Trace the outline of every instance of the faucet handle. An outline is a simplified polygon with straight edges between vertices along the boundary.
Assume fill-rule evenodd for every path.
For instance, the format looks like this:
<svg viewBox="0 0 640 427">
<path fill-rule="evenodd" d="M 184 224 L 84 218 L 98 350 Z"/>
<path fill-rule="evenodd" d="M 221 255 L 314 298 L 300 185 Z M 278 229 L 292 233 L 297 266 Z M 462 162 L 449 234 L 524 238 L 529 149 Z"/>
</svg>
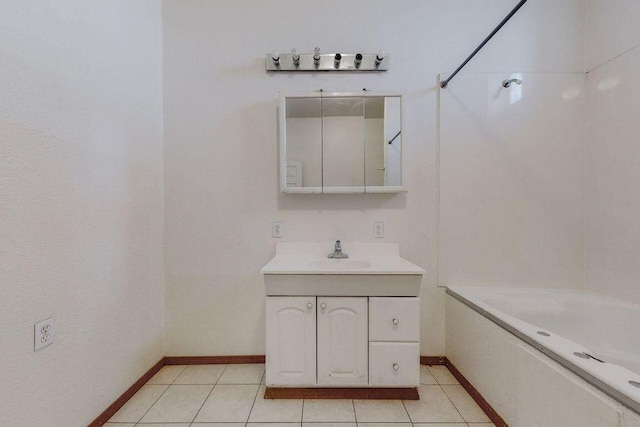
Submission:
<svg viewBox="0 0 640 427">
<path fill-rule="evenodd" d="M 335 246 L 335 250 L 337 251 L 341 251 L 342 247 L 341 249 L 341 242 L 340 240 L 336 240 Z"/>
</svg>

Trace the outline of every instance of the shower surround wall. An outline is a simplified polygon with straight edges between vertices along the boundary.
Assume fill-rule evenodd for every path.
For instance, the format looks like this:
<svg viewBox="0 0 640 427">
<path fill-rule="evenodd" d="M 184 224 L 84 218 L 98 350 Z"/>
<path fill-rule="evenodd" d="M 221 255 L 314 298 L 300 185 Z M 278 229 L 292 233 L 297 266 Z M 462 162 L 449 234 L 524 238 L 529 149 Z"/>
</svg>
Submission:
<svg viewBox="0 0 640 427">
<path fill-rule="evenodd" d="M 91 2 L 4 0 L 0 9 L 0 379 L 0 425 L 27 427 L 58 426 L 85 426 L 163 356 L 162 76 L 161 4 L 157 1 L 95 0 Z M 34 323 L 55 315 L 55 342 L 34 354 Z"/>
<path fill-rule="evenodd" d="M 633 0 L 589 0 L 587 11 L 587 41 L 588 129 L 586 141 L 586 182 L 587 198 L 586 221 L 586 289 L 606 294 L 640 304 L 640 166 L 640 56 L 640 2 Z"/>
<path fill-rule="evenodd" d="M 455 83 L 440 93 L 440 285 L 566 288 L 583 289 L 584 280 L 584 128 L 585 116 L 584 73 L 459 73 Z M 508 77 L 522 78 L 523 84 L 504 88 L 501 83 Z"/>
<path fill-rule="evenodd" d="M 267 3 L 254 0 L 226 2 L 164 0 L 163 4 L 165 143 L 165 221 L 166 355 L 264 354 L 264 284 L 259 270 L 274 254 L 275 240 L 271 238 L 271 221 L 284 221 L 284 241 L 328 241 L 342 238 L 348 253 L 348 241 L 373 241 L 373 222 L 385 221 L 385 241 L 401 242 L 402 256 L 426 269 L 422 287 L 422 354 L 444 354 L 444 289 L 437 287 L 437 74 L 452 71 L 513 7 L 513 0 L 408 0 L 404 2 L 337 0 L 319 2 L 288 0 Z M 304 196 L 278 193 L 277 109 L 279 92 L 318 90 L 351 91 L 366 88 L 375 91 L 406 91 L 403 145 L 406 151 L 407 193 L 396 195 L 346 195 Z M 470 72 L 584 72 L 584 3 L 580 0 L 530 1 L 464 70 Z M 340 73 L 268 74 L 264 72 L 264 54 L 273 50 L 309 52 L 318 44 L 324 52 L 375 52 L 382 47 L 391 54 L 391 69 L 386 73 L 363 74 Z M 514 164 L 505 179 L 521 180 L 523 171 Z M 507 224 L 496 224 L 498 235 L 508 233 Z"/>
</svg>

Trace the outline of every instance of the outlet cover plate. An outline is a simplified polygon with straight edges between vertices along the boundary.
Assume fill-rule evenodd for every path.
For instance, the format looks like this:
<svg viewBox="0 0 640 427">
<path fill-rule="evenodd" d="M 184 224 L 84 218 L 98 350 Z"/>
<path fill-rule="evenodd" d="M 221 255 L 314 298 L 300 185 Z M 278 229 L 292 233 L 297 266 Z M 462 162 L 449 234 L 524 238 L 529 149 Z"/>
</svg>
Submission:
<svg viewBox="0 0 640 427">
<path fill-rule="evenodd" d="M 384 236 L 384 222 L 376 222 L 374 225 L 374 238 L 383 238 Z"/>
<path fill-rule="evenodd" d="M 34 329 L 34 351 L 37 351 L 43 348 L 52 344 L 54 339 L 55 319 L 56 318 L 52 317 L 35 324 Z"/>
<path fill-rule="evenodd" d="M 275 221 L 277 222 L 272 222 L 272 238 L 282 238 L 283 236 L 283 223 L 280 221 Z"/>
</svg>

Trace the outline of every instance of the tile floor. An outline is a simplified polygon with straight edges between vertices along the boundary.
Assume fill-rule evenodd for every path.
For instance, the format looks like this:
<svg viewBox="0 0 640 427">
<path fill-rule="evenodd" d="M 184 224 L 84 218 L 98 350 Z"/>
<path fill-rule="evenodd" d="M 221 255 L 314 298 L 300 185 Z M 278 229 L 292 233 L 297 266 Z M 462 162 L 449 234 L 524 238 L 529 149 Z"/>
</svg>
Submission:
<svg viewBox="0 0 640 427">
<path fill-rule="evenodd" d="M 444 366 L 421 366 L 420 401 L 386 400 L 264 400 L 264 364 L 247 364 L 242 365 L 211 365 L 165 366 L 124 405 L 104 426 L 111 427 L 307 427 L 406 427 L 490 427 L 494 426 L 478 406 Z"/>
</svg>

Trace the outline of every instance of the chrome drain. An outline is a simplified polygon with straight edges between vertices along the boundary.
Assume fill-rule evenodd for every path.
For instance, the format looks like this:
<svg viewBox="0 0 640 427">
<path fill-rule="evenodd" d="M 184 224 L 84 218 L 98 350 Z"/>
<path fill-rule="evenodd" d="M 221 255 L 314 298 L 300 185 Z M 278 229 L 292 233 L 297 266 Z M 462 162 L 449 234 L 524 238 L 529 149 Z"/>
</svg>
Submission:
<svg viewBox="0 0 640 427">
<path fill-rule="evenodd" d="M 549 333 L 542 331 L 537 331 L 537 334 L 542 336 L 549 337 L 550 335 Z"/>
</svg>

